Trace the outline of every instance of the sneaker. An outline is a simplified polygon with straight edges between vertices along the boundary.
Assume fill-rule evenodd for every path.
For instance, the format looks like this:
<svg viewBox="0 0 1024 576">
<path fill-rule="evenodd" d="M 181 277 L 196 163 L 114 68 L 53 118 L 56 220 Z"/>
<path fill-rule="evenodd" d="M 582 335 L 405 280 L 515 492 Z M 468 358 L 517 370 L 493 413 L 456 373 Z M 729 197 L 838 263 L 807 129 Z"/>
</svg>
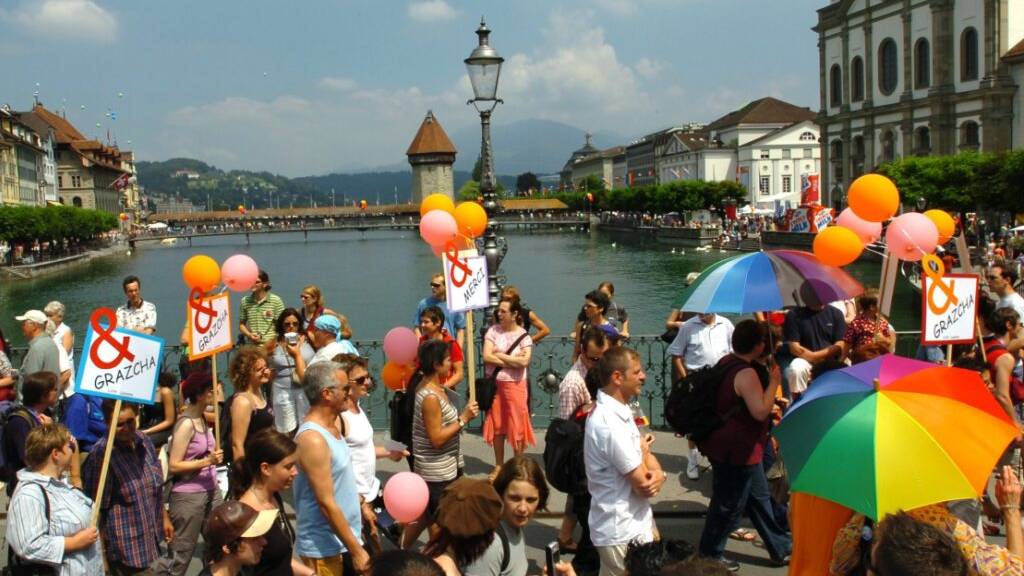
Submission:
<svg viewBox="0 0 1024 576">
<path fill-rule="evenodd" d="M 727 570 L 734 573 L 740 571 L 740 564 L 733 560 L 728 559 L 724 557 L 715 558 L 711 560 L 719 563 Z"/>
<path fill-rule="evenodd" d="M 775 558 L 769 559 L 773 566 L 780 567 L 789 565 L 791 556 L 787 554 L 787 555 L 782 558 L 777 559 Z"/>
<path fill-rule="evenodd" d="M 698 463 L 696 459 L 690 459 L 688 463 L 686 471 L 686 475 L 689 480 L 699 480 L 699 467 Z"/>
</svg>

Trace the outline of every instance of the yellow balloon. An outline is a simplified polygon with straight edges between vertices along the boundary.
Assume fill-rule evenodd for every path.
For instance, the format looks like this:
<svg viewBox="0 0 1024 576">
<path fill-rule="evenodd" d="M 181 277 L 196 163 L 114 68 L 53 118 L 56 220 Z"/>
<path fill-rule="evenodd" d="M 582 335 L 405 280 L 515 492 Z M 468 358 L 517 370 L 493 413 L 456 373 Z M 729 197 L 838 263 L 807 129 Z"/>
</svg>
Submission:
<svg viewBox="0 0 1024 576">
<path fill-rule="evenodd" d="M 448 213 L 454 215 L 455 211 L 455 206 L 453 200 L 445 194 L 440 193 L 436 193 L 430 195 L 423 199 L 420 206 L 420 211 L 421 217 L 432 210 L 438 209 Z"/>
<path fill-rule="evenodd" d="M 888 178 L 879 174 L 866 174 L 856 179 L 850 186 L 848 194 L 848 205 L 858 217 L 869 222 L 883 222 L 893 217 L 899 208 L 899 193 L 894 183 Z"/>
<path fill-rule="evenodd" d="M 458 228 L 459 233 L 469 238 L 475 238 L 483 233 L 486 229 L 488 221 L 487 214 L 483 207 L 475 202 L 463 202 L 456 207 L 454 215 Z"/>
<path fill-rule="evenodd" d="M 939 244 L 942 245 L 949 241 L 955 233 L 955 222 L 951 216 L 945 211 L 937 209 L 925 211 L 924 215 L 934 222 L 939 232 Z"/>
<path fill-rule="evenodd" d="M 833 266 L 843 266 L 854 262 L 862 253 L 864 245 L 861 239 L 854 231 L 839 225 L 833 225 L 819 231 L 813 242 L 813 251 L 815 255 L 822 263 Z"/>
</svg>

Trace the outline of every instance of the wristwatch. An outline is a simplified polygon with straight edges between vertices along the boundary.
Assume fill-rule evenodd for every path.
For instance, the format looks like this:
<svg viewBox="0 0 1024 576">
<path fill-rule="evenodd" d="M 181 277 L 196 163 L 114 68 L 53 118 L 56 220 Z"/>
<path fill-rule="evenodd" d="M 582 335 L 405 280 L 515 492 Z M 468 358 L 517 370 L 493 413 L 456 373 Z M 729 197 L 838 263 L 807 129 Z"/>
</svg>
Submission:
<svg viewBox="0 0 1024 576">
<path fill-rule="evenodd" d="M 457 420 L 460 430 L 464 428 L 466 426 L 466 422 L 460 416 Z"/>
</svg>

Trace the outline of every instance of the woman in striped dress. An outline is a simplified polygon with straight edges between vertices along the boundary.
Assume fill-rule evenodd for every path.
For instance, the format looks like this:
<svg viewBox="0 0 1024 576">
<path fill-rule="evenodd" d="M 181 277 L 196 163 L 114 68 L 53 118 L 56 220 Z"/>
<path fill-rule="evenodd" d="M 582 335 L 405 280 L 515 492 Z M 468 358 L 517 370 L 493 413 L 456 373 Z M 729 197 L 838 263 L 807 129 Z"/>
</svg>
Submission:
<svg viewBox="0 0 1024 576">
<path fill-rule="evenodd" d="M 461 415 L 448 399 L 443 385 L 451 369 L 450 348 L 447 343 L 439 340 L 430 340 L 422 344 L 418 351 L 418 363 L 422 378 L 416 392 L 412 437 L 414 465 L 413 470 L 426 481 L 429 492 L 429 500 L 427 509 L 421 518 L 407 525 L 403 534 L 402 547 L 407 548 L 414 542 L 425 527 L 433 523 L 437 507 L 444 489 L 462 474 L 463 462 L 460 446 L 460 433 L 467 424 L 479 414 L 477 403 L 470 400 Z"/>
</svg>

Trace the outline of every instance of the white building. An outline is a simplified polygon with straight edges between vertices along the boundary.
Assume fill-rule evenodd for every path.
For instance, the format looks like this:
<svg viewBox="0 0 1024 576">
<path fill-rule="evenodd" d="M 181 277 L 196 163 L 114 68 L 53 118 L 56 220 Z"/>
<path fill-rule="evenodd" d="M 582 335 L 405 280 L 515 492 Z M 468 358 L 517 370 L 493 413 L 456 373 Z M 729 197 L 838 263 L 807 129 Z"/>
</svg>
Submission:
<svg viewBox="0 0 1024 576">
<path fill-rule="evenodd" d="M 911 155 L 945 155 L 967 150 L 1000 151 L 1020 144 L 1020 94 L 1020 63 L 1012 54 L 1012 48 L 1024 39 L 1024 0 L 835 0 L 818 11 L 820 82 L 820 125 L 823 133 L 822 154 L 827 167 L 823 175 L 823 194 L 841 195 L 851 180 L 881 164 Z"/>
</svg>

